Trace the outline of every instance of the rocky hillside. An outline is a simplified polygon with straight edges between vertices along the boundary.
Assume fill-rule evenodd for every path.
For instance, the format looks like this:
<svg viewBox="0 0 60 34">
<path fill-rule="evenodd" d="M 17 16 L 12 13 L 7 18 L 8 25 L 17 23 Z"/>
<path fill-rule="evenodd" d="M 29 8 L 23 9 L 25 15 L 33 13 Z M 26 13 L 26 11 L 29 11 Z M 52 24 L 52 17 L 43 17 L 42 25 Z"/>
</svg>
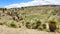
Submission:
<svg viewBox="0 0 60 34">
<path fill-rule="evenodd" d="M 0 25 L 4 25 L 8 27 L 17 28 L 22 28 L 22 27 L 30 29 L 34 29 L 43 30 L 44 32 L 44 30 L 48 31 L 52 31 L 51 28 L 51 26 L 54 31 L 56 30 L 57 32 L 59 28 L 60 30 L 60 6 L 58 5 L 59 6 L 53 5 L 45 5 L 43 6 L 34 6 L 28 7 L 14 8 L 9 8 L 11 9 L 4 8 L 0 8 Z"/>
</svg>

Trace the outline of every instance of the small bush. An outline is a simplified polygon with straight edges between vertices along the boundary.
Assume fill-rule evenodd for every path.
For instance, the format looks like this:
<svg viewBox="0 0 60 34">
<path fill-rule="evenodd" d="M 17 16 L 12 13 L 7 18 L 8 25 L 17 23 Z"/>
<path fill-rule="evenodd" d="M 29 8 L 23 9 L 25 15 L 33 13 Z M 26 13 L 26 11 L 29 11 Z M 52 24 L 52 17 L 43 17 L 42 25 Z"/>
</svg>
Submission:
<svg viewBox="0 0 60 34">
<path fill-rule="evenodd" d="M 37 22 L 31 22 L 33 23 L 27 22 L 26 24 L 28 25 L 25 25 L 29 28 L 36 29 L 39 29 L 37 28 L 41 25 L 41 21 L 39 20 L 35 21 Z"/>
<path fill-rule="evenodd" d="M 13 22 L 9 25 L 12 27 L 16 28 L 18 26 L 16 24 L 18 23 L 14 22 Z"/>
<path fill-rule="evenodd" d="M 32 29 L 37 29 L 37 24 L 36 23 L 32 23 Z"/>
<path fill-rule="evenodd" d="M 36 28 L 37 28 L 42 25 L 40 24 L 42 23 L 39 19 L 37 22 L 36 20 Z"/>
<path fill-rule="evenodd" d="M 26 26 L 29 30 L 31 27 L 30 22 L 27 22 L 26 25 Z"/>
<path fill-rule="evenodd" d="M 56 25 L 57 21 L 56 23 L 55 19 L 53 19 L 49 21 L 49 28 L 51 32 L 55 32 L 56 28 L 57 28 Z"/>
<path fill-rule="evenodd" d="M 49 23 L 56 24 L 58 22 L 54 19 L 51 19 L 49 22 Z"/>
<path fill-rule="evenodd" d="M 0 25 L 3 25 L 5 23 L 1 22 L 0 21 Z"/>
<path fill-rule="evenodd" d="M 45 28 L 46 30 L 46 24 L 42 24 L 44 30 Z"/>
<path fill-rule="evenodd" d="M 41 25 L 41 21 L 39 20 L 37 21 L 36 22 L 37 26 Z"/>
<path fill-rule="evenodd" d="M 38 27 L 39 30 L 43 30 L 43 27 L 41 26 Z"/>
<path fill-rule="evenodd" d="M 0 25 L 2 25 L 4 24 L 0 22 Z"/>
<path fill-rule="evenodd" d="M 18 27 L 21 28 L 21 26 Z"/>
</svg>

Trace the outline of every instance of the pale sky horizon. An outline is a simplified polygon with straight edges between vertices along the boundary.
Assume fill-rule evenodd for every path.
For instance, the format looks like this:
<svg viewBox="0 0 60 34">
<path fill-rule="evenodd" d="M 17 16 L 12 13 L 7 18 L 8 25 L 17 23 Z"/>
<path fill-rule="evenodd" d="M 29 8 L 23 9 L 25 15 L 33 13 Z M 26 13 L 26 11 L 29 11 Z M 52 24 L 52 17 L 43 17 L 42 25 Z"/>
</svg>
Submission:
<svg viewBox="0 0 60 34">
<path fill-rule="evenodd" d="M 0 0 L 0 7 L 10 8 L 19 7 L 31 6 L 42 5 L 52 5 L 50 4 L 55 5 L 60 5 L 60 0 Z"/>
</svg>

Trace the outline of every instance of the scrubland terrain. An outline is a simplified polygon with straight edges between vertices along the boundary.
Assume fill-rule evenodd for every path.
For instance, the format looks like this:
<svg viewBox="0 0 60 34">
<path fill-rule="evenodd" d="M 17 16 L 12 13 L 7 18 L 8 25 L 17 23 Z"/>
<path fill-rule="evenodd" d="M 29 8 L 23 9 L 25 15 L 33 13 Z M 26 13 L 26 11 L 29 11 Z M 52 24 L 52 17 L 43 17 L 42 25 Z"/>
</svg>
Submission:
<svg viewBox="0 0 60 34">
<path fill-rule="evenodd" d="M 56 5 L 49 6 L 51 5 L 48 5 L 44 6 L 36 6 L 28 7 L 14 8 L 6 9 L 8 8 L 0 8 L 0 34 L 60 34 L 60 6 L 54 6 Z"/>
</svg>

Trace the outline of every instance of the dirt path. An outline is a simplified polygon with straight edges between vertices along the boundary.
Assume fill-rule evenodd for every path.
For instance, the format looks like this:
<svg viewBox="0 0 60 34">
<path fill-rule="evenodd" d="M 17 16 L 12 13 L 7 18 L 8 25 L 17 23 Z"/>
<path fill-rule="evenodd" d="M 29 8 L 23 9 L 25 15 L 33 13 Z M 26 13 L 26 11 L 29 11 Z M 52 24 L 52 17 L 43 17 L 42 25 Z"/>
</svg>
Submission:
<svg viewBox="0 0 60 34">
<path fill-rule="evenodd" d="M 27 29 L 21 28 L 9 28 L 5 26 L 1 26 L 0 24 L 0 34 L 60 34 L 58 33 L 52 33 L 43 31 L 39 31 L 31 29 Z"/>
</svg>

